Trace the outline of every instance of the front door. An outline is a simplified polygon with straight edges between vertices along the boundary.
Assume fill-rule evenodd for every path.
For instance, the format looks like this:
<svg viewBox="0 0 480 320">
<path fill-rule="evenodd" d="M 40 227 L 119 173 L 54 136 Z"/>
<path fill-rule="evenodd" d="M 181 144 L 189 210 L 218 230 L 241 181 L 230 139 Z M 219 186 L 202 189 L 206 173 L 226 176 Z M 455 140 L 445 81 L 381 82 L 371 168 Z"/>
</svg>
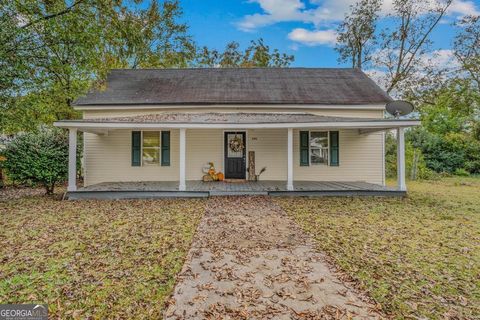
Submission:
<svg viewBox="0 0 480 320">
<path fill-rule="evenodd" d="M 245 179 L 246 175 L 246 132 L 225 132 L 224 146 L 225 168 L 225 178 L 230 179 Z"/>
</svg>

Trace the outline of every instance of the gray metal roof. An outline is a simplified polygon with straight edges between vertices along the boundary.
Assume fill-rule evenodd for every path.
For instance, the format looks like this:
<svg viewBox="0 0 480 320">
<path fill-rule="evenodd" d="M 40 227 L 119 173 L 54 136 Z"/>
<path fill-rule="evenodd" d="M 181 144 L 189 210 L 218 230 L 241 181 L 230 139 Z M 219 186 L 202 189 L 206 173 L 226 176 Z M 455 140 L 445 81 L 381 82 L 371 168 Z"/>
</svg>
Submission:
<svg viewBox="0 0 480 320">
<path fill-rule="evenodd" d="M 341 117 L 323 116 L 305 113 L 245 113 L 242 112 L 238 113 L 171 113 L 151 114 L 135 116 L 99 118 L 76 120 L 64 120 L 60 122 L 108 123 L 146 123 L 159 124 L 166 123 L 189 124 L 256 124 L 279 123 L 309 123 L 332 122 L 360 122 L 383 121 L 387 119 L 371 118 L 363 118 Z"/>
<path fill-rule="evenodd" d="M 74 104 L 79 106 L 96 105 L 164 105 L 186 104 L 190 105 L 221 104 L 237 104 L 241 105 L 262 104 L 300 104 L 345 105 L 382 104 L 393 100 L 365 74 L 360 69 L 334 68 L 198 68 L 196 69 L 157 69 L 113 70 L 109 73 L 106 83 L 106 90 L 95 90 L 80 98 Z"/>
</svg>

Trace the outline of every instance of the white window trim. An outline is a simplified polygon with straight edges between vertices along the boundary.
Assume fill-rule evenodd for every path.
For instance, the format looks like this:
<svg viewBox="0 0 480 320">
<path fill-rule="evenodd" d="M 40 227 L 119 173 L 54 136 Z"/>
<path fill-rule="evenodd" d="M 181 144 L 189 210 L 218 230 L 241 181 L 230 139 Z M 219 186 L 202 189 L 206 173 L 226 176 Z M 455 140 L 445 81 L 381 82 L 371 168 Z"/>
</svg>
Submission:
<svg viewBox="0 0 480 320">
<path fill-rule="evenodd" d="M 330 131 L 320 130 L 309 130 L 308 133 L 309 133 L 308 146 L 309 155 L 308 158 L 309 162 L 309 166 L 320 166 L 322 165 L 329 166 L 330 160 Z M 328 154 L 326 163 L 312 163 L 311 160 L 311 132 L 327 132 L 327 152 Z"/>
<path fill-rule="evenodd" d="M 161 165 L 161 160 L 162 162 L 161 156 L 161 152 L 162 140 L 161 142 L 162 137 L 161 130 L 160 131 L 154 130 L 142 130 L 141 133 L 141 166 L 150 167 L 162 166 Z M 152 132 L 158 132 L 159 136 L 159 147 L 147 147 L 145 148 L 153 149 L 157 149 L 158 153 L 158 158 L 159 160 L 157 164 L 148 164 L 144 163 L 143 150 L 144 150 L 143 141 L 143 135 L 145 131 Z"/>
</svg>

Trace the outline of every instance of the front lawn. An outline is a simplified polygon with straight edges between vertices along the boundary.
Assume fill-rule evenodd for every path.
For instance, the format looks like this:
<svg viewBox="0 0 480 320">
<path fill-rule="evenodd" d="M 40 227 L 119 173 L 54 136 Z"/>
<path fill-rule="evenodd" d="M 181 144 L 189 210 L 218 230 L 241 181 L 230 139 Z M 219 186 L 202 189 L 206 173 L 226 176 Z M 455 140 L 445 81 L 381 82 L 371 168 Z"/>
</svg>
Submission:
<svg viewBox="0 0 480 320">
<path fill-rule="evenodd" d="M 204 210 L 204 201 L 200 200 L 76 201 L 61 201 L 57 198 L 36 195 L 0 201 L 0 303 L 48 303 L 51 318 L 103 319 L 108 318 L 161 318 L 165 301 L 173 289 L 176 274 L 180 271 L 194 233 Z"/>
<path fill-rule="evenodd" d="M 480 319 L 480 178 L 448 178 L 441 181 L 410 182 L 408 199 L 380 198 L 286 198 L 276 200 L 304 229 L 314 236 L 320 249 L 326 252 L 341 269 L 356 280 L 382 306 L 383 310 L 395 318 Z"/>
</svg>

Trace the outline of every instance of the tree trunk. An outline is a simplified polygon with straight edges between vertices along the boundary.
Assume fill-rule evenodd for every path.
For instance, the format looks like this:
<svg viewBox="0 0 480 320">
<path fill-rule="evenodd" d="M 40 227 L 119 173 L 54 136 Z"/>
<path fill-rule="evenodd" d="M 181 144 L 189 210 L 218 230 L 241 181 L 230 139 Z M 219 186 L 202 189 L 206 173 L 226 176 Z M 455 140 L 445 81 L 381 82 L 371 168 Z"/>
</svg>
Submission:
<svg viewBox="0 0 480 320">
<path fill-rule="evenodd" d="M 419 152 L 417 152 L 417 149 L 414 149 L 413 159 L 412 163 L 411 174 L 411 180 L 416 180 L 417 178 L 417 170 L 419 158 Z"/>
<path fill-rule="evenodd" d="M 357 64 L 357 69 L 358 67 L 361 71 L 362 69 L 362 52 L 363 48 L 360 46 L 359 45 L 358 51 Z"/>
<path fill-rule="evenodd" d="M 49 184 L 46 184 L 44 185 L 46 190 L 46 195 L 52 195 L 54 191 L 54 188 L 55 184 L 53 183 Z"/>
</svg>

